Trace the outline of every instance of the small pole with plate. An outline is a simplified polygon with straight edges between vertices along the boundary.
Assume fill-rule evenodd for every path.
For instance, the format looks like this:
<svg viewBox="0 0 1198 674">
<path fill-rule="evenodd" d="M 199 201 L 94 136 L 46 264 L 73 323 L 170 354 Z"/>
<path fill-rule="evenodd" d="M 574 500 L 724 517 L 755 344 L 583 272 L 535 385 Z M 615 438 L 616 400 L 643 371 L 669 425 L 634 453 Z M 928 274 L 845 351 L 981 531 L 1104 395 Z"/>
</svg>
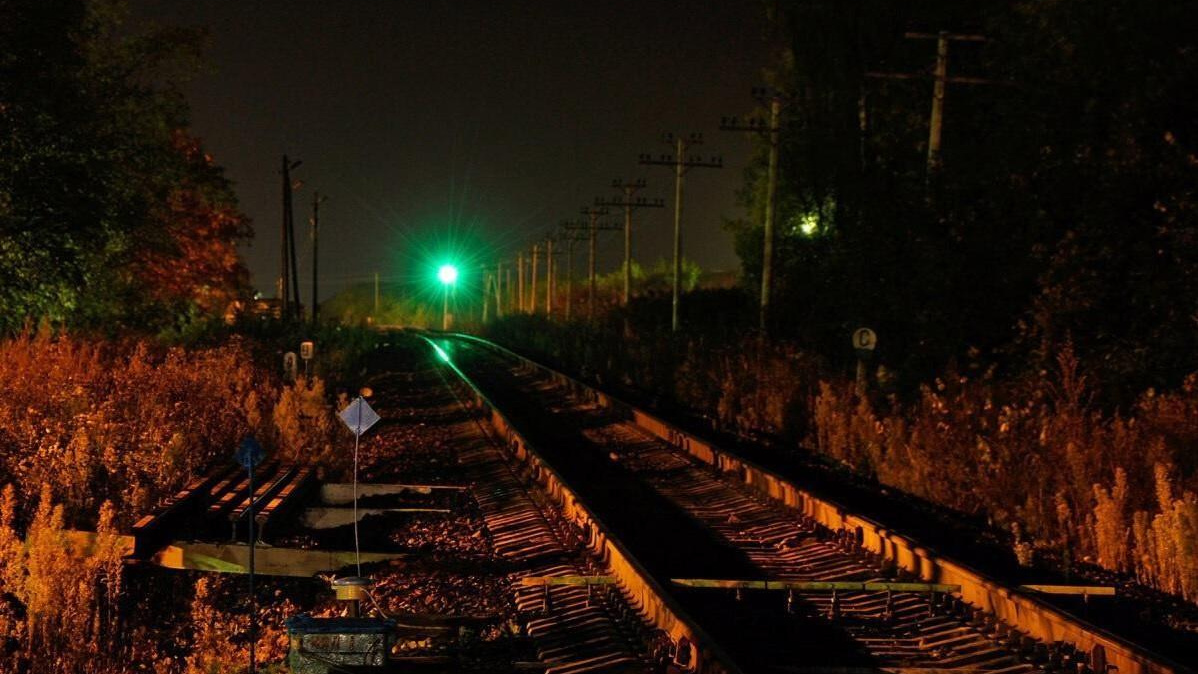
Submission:
<svg viewBox="0 0 1198 674">
<path fill-rule="evenodd" d="M 309 377 L 309 364 L 314 356 L 314 341 L 307 340 L 300 343 L 300 356 L 304 363 L 305 373 L 305 378 Z"/>
<path fill-rule="evenodd" d="M 284 380 L 289 383 L 293 383 L 297 379 L 298 368 L 297 357 L 295 353 L 290 351 L 285 353 L 283 358 Z"/>
<path fill-rule="evenodd" d="M 256 499 L 254 483 L 254 468 L 261 463 L 265 456 L 264 448 L 251 436 L 247 436 L 241 443 L 235 453 L 235 461 L 248 471 L 248 483 L 249 515 L 248 519 L 249 557 L 248 577 L 250 609 L 249 618 L 250 643 L 249 650 L 249 673 L 256 674 L 257 618 L 256 598 L 254 585 L 255 575 L 255 533 L 254 529 L 255 519 Z"/>
<path fill-rule="evenodd" d="M 353 467 L 353 518 L 355 557 L 357 577 L 333 580 L 333 585 L 337 592 L 338 599 L 353 601 L 353 614 L 358 614 L 358 602 L 364 597 L 370 581 L 362 577 L 360 558 L 358 519 L 358 472 L 360 436 L 380 420 L 379 416 L 361 395 L 353 400 L 338 416 L 355 436 Z"/>
<path fill-rule="evenodd" d="M 873 330 L 864 327 L 856 330 L 852 336 L 852 341 L 857 357 L 856 384 L 858 393 L 863 395 L 866 391 L 868 383 L 867 363 L 872 359 L 878 338 Z"/>
</svg>

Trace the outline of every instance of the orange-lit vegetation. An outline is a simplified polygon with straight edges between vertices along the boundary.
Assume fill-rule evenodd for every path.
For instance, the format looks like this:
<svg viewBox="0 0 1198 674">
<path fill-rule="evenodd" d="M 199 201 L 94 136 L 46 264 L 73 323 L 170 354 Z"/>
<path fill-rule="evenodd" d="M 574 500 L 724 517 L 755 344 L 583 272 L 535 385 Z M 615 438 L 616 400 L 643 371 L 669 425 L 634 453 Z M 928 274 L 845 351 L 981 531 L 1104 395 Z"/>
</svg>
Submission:
<svg viewBox="0 0 1198 674">
<path fill-rule="evenodd" d="M 543 321 L 514 318 L 492 326 L 492 336 L 611 385 L 621 386 L 711 420 L 718 428 L 745 436 L 767 435 L 802 444 L 857 472 L 942 506 L 984 517 L 1009 535 L 1015 556 L 1025 563 L 1040 557 L 1061 560 L 1075 569 L 1088 563 L 1198 602 L 1198 484 L 1191 447 L 1198 443 L 1198 375 L 1190 377 L 1182 389 L 1165 394 L 1146 392 L 1128 414 L 1103 412 L 1090 402 L 1093 385 L 1081 374 L 1071 346 L 1063 350 L 1054 369 L 1034 378 L 1000 381 L 990 370 L 978 375 L 947 374 L 908 399 L 880 395 L 860 396 L 851 377 L 833 372 L 792 347 L 762 344 L 756 337 L 670 339 L 641 336 L 630 339 L 616 328 L 600 336 L 578 327 L 547 326 Z"/>
<path fill-rule="evenodd" d="M 196 584 L 191 610 L 198 624 L 167 649 L 170 615 L 143 626 L 138 616 L 146 597 L 122 597 L 122 551 L 116 532 L 127 532 L 134 520 L 211 466 L 227 461 L 243 436 L 253 433 L 283 461 L 310 462 L 336 469 L 333 420 L 327 410 L 323 383 L 318 379 L 286 387 L 253 360 L 248 345 L 235 339 L 219 347 L 203 349 L 166 348 L 142 341 L 94 342 L 41 331 L 0 342 L 0 380 L 7 383 L 0 407 L 0 525 L 0 632 L 10 638 L 0 654 L 0 672 L 118 672 L 149 663 L 159 671 L 211 672 L 244 660 L 244 645 L 229 640 L 245 631 L 244 616 L 227 595 L 235 579 Z M 191 576 L 181 575 L 171 585 L 176 603 L 192 591 Z M 263 653 L 282 656 L 275 644 L 282 634 L 265 635 Z M 97 532 L 93 538 L 71 535 L 72 528 Z M 169 649 L 191 654 L 187 658 L 169 657 Z M 139 630 L 159 631 L 125 639 Z"/>
</svg>

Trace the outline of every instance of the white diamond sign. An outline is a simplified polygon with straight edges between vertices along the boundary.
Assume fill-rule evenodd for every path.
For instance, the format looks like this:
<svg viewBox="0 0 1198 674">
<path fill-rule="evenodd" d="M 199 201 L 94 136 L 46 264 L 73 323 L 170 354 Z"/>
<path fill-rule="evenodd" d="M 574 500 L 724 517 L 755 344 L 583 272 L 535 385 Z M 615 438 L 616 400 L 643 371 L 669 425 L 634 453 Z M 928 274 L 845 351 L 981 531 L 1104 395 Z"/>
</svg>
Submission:
<svg viewBox="0 0 1198 674">
<path fill-rule="evenodd" d="M 350 430 L 359 437 L 380 420 L 379 416 L 362 397 L 357 397 L 338 415 Z"/>
</svg>

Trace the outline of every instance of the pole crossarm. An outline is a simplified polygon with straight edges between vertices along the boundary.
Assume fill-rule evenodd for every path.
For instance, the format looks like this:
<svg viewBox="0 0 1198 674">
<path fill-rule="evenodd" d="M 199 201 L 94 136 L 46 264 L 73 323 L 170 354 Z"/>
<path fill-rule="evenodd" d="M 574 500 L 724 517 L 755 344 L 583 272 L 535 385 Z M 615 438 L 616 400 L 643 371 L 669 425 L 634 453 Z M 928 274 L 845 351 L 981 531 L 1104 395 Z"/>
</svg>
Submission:
<svg viewBox="0 0 1198 674">
<path fill-rule="evenodd" d="M 977 34 L 965 34 L 945 32 L 932 33 L 924 32 L 905 32 L 904 37 L 908 39 L 924 39 L 933 40 L 946 39 L 952 41 L 986 42 L 991 41 L 986 36 Z"/>
<path fill-rule="evenodd" d="M 959 593 L 962 587 L 958 584 L 946 584 L 880 581 L 876 582 L 846 581 L 802 581 L 768 580 L 702 579 L 671 579 L 672 583 L 679 586 L 702 589 L 753 589 L 778 591 L 782 590 L 812 592 L 837 591 L 877 591 L 927 593 Z"/>
<path fill-rule="evenodd" d="M 619 231 L 623 229 L 622 225 L 611 223 L 605 223 L 595 225 L 595 231 Z M 580 231 L 585 232 L 590 231 L 591 227 L 585 224 L 570 224 L 568 225 L 563 225 L 563 229 L 568 232 Z M 588 236 L 575 236 L 573 240 L 587 240 Z"/>
<path fill-rule="evenodd" d="M 676 160 L 675 155 L 669 154 L 663 154 L 655 158 L 648 154 L 641 154 L 639 157 L 639 163 L 643 165 L 661 165 L 674 167 L 681 166 L 685 169 L 698 167 L 719 168 L 723 168 L 723 161 L 721 156 L 714 155 L 707 159 L 697 155 L 692 155 L 687 157 L 681 161 Z"/>
<path fill-rule="evenodd" d="M 641 208 L 665 208 L 664 199 L 656 198 L 651 200 L 646 198 L 639 198 L 629 201 L 617 199 L 605 199 L 598 196 L 595 201 L 595 205 L 600 206 L 607 207 L 630 208 L 634 209 Z"/>
<path fill-rule="evenodd" d="M 873 71 L 864 73 L 867 78 L 880 79 L 921 80 L 934 81 L 938 79 L 936 75 L 932 73 L 924 73 L 880 72 Z M 964 76 L 946 76 L 940 79 L 944 82 L 952 84 L 974 84 L 983 85 L 996 84 L 996 81 L 984 78 Z"/>
</svg>

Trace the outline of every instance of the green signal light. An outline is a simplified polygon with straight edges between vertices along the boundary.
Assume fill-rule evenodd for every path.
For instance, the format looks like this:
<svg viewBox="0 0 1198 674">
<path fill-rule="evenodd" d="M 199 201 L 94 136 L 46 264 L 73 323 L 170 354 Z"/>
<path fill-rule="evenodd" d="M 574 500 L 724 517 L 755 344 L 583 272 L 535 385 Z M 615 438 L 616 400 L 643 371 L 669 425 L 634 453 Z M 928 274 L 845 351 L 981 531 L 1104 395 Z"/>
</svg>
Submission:
<svg viewBox="0 0 1198 674">
<path fill-rule="evenodd" d="M 454 284 L 458 278 L 458 269 L 452 265 L 447 264 L 440 267 L 437 274 L 438 278 L 442 284 L 449 285 Z"/>
</svg>

